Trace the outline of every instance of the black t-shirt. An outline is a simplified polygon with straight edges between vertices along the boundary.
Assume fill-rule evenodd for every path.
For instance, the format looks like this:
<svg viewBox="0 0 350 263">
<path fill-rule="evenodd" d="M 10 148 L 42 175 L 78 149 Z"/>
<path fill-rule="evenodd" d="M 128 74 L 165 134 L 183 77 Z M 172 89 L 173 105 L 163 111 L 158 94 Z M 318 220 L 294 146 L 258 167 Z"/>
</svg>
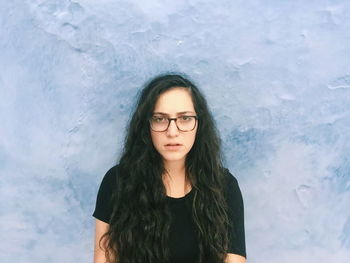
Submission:
<svg viewBox="0 0 350 263">
<path fill-rule="evenodd" d="M 194 192 L 194 187 L 190 192 L 183 197 L 175 198 L 166 196 L 172 217 L 172 222 L 170 227 L 169 242 L 172 263 L 194 263 L 198 257 L 198 242 L 195 230 L 195 225 L 192 218 L 191 208 L 188 204 L 192 204 L 192 200 Z M 227 253 L 231 253 L 240 255 L 246 257 L 244 221 L 244 209 L 242 195 L 236 178 L 226 168 L 227 184 L 227 200 L 229 207 L 229 219 L 234 225 L 229 234 L 229 247 Z M 113 189 L 116 189 L 117 166 L 113 166 L 105 175 L 102 181 L 98 191 L 95 210 L 93 214 L 94 217 L 106 223 L 109 223 L 113 207 L 111 200 Z"/>
</svg>

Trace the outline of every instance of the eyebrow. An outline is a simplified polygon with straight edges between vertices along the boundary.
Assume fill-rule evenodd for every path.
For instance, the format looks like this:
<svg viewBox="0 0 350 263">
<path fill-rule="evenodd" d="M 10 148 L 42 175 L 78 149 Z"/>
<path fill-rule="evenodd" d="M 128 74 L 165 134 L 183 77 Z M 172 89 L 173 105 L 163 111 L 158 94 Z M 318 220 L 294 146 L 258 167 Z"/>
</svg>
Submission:
<svg viewBox="0 0 350 263">
<path fill-rule="evenodd" d="M 182 112 L 175 113 L 177 114 L 175 115 L 179 115 L 189 113 L 195 114 L 195 112 L 191 111 L 184 111 Z M 152 114 L 157 114 L 170 116 L 169 115 L 168 113 L 160 112 L 155 112 Z"/>
</svg>

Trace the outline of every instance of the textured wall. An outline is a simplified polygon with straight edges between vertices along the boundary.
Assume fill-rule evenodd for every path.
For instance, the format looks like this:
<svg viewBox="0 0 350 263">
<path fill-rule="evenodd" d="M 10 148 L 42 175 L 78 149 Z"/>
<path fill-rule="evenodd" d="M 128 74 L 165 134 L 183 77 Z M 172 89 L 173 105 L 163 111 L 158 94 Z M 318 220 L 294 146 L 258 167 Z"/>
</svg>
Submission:
<svg viewBox="0 0 350 263">
<path fill-rule="evenodd" d="M 92 262 L 93 236 L 93 212 L 98 184 L 120 151 L 124 131 L 137 91 L 145 80 L 160 72 L 169 70 L 186 72 L 197 82 L 207 96 L 222 136 L 228 166 L 239 180 L 245 201 L 248 263 L 316 263 L 323 262 L 342 263 L 349 262 L 350 249 L 350 2 L 345 0 L 337 1 L 218 0 L 204 1 L 190 0 L 106 1 L 78 0 L 24 1 L 13 0 L 0 2 L 0 234 L 0 262 Z"/>
</svg>

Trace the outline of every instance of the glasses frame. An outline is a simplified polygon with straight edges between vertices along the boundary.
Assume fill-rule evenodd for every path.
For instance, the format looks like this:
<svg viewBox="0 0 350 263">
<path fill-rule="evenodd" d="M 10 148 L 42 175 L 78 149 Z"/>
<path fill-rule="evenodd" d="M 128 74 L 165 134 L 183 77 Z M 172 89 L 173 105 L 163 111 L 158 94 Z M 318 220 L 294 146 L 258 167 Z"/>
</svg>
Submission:
<svg viewBox="0 0 350 263">
<path fill-rule="evenodd" d="M 162 132 L 167 131 L 169 127 L 172 120 L 174 120 L 176 126 L 179 131 L 185 132 L 189 132 L 194 130 L 197 124 L 198 120 L 198 116 L 194 115 L 184 115 L 186 116 L 181 116 L 174 118 L 163 117 L 166 118 L 168 120 L 168 124 L 166 128 L 167 129 L 165 129 L 161 131 L 153 130 L 151 122 L 154 116 L 152 116 L 149 120 L 151 130 L 155 132 Z M 178 127 L 177 120 L 178 118 L 182 118 L 180 117 L 193 117 L 195 118 L 195 122 L 194 127 L 190 130 L 185 130 L 187 131 L 182 130 Z"/>
</svg>

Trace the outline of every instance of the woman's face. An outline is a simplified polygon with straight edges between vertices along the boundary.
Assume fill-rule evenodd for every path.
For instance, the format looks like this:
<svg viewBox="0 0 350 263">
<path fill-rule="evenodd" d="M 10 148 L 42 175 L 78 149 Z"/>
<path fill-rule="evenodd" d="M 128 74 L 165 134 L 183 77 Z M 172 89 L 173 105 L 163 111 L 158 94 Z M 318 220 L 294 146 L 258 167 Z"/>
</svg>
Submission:
<svg viewBox="0 0 350 263">
<path fill-rule="evenodd" d="M 186 132 L 178 130 L 175 121 L 171 121 L 167 131 L 158 132 L 151 130 L 151 136 L 153 144 L 162 157 L 165 164 L 171 162 L 184 162 L 187 154 L 191 149 L 195 140 L 197 128 L 197 121 L 194 129 Z M 173 118 L 184 116 L 196 116 L 196 114 L 192 100 L 192 99 L 189 93 L 185 88 L 175 87 L 161 94 L 158 99 L 155 105 L 153 116 Z M 181 144 L 178 146 L 166 146 L 169 144 Z"/>
</svg>

